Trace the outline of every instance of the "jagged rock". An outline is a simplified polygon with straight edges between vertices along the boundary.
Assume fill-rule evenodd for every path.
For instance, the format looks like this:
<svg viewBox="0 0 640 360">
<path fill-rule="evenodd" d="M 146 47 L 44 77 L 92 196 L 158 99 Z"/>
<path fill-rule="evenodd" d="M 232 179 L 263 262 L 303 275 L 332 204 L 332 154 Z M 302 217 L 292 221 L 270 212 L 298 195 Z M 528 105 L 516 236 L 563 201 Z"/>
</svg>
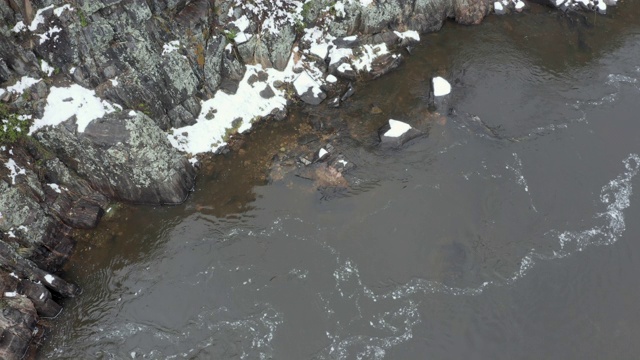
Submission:
<svg viewBox="0 0 640 360">
<path fill-rule="evenodd" d="M 56 153 L 62 162 L 89 182 L 95 189 L 112 198 L 136 203 L 157 204 L 173 204 L 182 202 L 194 185 L 195 171 L 185 156 L 178 153 L 171 145 L 163 132 L 155 126 L 150 118 L 140 112 L 120 113 L 109 114 L 90 123 L 84 133 L 76 134 L 63 126 L 59 126 L 35 133 L 36 138 Z"/>
</svg>

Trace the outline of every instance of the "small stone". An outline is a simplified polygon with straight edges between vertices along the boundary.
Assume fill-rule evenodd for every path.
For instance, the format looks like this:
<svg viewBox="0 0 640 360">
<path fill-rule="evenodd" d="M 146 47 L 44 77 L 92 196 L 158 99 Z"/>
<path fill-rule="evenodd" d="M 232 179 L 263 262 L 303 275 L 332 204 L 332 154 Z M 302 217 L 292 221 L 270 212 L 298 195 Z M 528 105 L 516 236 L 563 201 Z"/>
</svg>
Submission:
<svg viewBox="0 0 640 360">
<path fill-rule="evenodd" d="M 380 114 L 384 111 L 378 107 L 374 105 L 371 109 L 370 113 L 373 114 Z"/>
<path fill-rule="evenodd" d="M 275 95 L 275 94 L 272 88 L 268 85 L 266 85 L 266 87 L 259 93 L 262 98 L 269 99 L 274 97 Z"/>
</svg>

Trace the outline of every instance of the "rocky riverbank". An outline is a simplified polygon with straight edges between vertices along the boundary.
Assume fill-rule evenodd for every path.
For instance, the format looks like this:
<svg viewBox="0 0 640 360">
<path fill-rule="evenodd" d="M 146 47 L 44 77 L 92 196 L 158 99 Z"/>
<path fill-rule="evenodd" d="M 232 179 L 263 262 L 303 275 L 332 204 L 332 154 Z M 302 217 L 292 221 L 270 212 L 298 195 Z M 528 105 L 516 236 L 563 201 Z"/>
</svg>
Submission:
<svg viewBox="0 0 640 360">
<path fill-rule="evenodd" d="M 462 24 L 477 24 L 497 6 L 490 0 L 339 0 L 293 0 L 273 1 L 209 0 L 98 1 L 0 0 L 0 117 L 4 124 L 0 132 L 0 253 L 0 283 L 2 311 L 0 315 L 0 357 L 10 359 L 21 358 L 40 331 L 39 318 L 54 317 L 62 310 L 56 299 L 78 295 L 78 289 L 55 274 L 74 249 L 73 230 L 94 228 L 115 201 L 145 204 L 174 204 L 183 201 L 194 186 L 198 154 L 222 151 L 234 132 L 248 130 L 256 119 L 279 120 L 286 118 L 287 106 L 296 100 L 315 105 L 325 102 L 337 107 L 353 93 L 352 82 L 375 78 L 397 68 L 419 40 L 419 34 L 438 30 L 448 17 Z M 336 157 L 327 165 L 317 164 L 304 171 L 319 181 L 340 185 L 347 160 Z M 565 11 L 600 9 L 599 1 L 544 1 Z M 305 165 L 330 153 L 333 149 L 325 149 L 296 160 Z M 501 3 L 504 8 L 523 9 L 522 1 Z"/>
</svg>

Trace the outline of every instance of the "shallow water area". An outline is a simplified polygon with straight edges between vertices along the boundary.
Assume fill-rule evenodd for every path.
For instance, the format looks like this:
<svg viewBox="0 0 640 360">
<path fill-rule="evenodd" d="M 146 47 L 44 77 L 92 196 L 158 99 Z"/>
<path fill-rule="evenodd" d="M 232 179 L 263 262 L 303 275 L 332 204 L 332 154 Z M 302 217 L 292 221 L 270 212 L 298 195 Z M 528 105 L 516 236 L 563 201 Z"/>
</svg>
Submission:
<svg viewBox="0 0 640 360">
<path fill-rule="evenodd" d="M 639 217 L 637 188 L 640 159 L 640 3 L 626 1 L 603 16 L 568 17 L 536 5 L 523 14 L 488 17 L 480 27 L 464 27 L 447 24 L 440 33 L 426 35 L 400 69 L 377 80 L 357 86 L 356 94 L 337 109 L 321 107 L 294 109 L 287 121 L 259 125 L 229 155 L 217 157 L 202 169 L 196 190 L 186 203 L 175 207 L 136 207 L 119 210 L 118 216 L 103 221 L 91 240 L 82 241 L 65 275 L 84 289 L 82 296 L 67 301 L 41 352 L 42 358 L 253 359 L 446 359 L 635 358 L 640 348 L 636 338 L 640 331 L 639 292 L 636 277 L 640 270 Z M 343 174 L 349 185 L 346 189 L 318 189 L 318 184 L 289 172 L 271 180 L 266 169 L 274 155 L 283 156 L 321 121 L 333 130 L 318 130 L 307 146 L 316 150 L 331 142 L 355 168 Z M 406 122 L 426 134 L 395 150 L 377 144 L 378 130 L 389 118 Z M 429 78 L 440 75 L 452 84 L 452 95 L 438 101 L 435 114 L 428 106 Z"/>
</svg>

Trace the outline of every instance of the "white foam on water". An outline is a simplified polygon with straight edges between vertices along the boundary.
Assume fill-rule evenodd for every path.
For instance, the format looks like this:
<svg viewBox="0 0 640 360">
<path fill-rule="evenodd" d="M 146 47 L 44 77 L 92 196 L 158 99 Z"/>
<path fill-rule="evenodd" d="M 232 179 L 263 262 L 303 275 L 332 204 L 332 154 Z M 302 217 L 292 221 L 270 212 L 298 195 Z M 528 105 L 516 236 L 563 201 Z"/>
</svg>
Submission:
<svg viewBox="0 0 640 360">
<path fill-rule="evenodd" d="M 511 155 L 513 155 L 515 162 L 514 166 L 507 164 L 506 167 L 507 169 L 512 171 L 516 177 L 516 183 L 521 186 L 527 194 L 528 194 L 532 209 L 537 212 L 530 193 L 529 192 L 529 188 L 526 180 L 523 174 L 523 167 L 521 159 L 518 156 L 516 152 Z"/>
</svg>

